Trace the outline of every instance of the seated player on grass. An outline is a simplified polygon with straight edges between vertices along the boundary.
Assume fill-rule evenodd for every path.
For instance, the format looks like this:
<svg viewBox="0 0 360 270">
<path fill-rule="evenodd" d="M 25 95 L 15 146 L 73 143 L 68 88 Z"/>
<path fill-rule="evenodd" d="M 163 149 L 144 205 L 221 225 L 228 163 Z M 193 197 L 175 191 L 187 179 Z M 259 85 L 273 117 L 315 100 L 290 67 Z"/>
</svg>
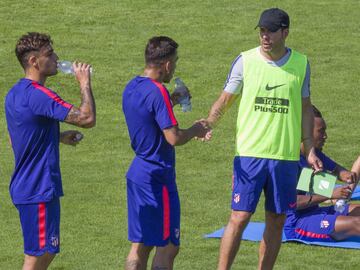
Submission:
<svg viewBox="0 0 360 270">
<path fill-rule="evenodd" d="M 298 191 L 297 200 L 297 208 L 287 212 L 287 218 L 284 227 L 285 236 L 289 239 L 299 239 L 309 241 L 327 241 L 342 240 L 354 236 L 360 236 L 360 204 L 347 204 L 343 213 L 336 212 L 333 205 L 329 206 L 319 206 L 319 204 L 329 200 L 334 204 L 339 199 L 346 199 L 351 195 L 351 191 L 355 188 L 359 180 L 360 174 L 360 155 L 353 165 L 351 171 L 347 170 L 328 157 L 322 152 L 322 148 L 327 138 L 326 129 L 326 124 L 320 112 L 313 105 L 314 117 L 314 123 L 313 138 L 317 156 L 321 159 L 325 170 L 329 171 L 335 175 L 341 180 L 347 183 L 352 183 L 334 189 L 331 199 L 320 195 L 311 195 L 302 191 Z M 308 166 L 305 157 L 301 154 L 299 166 L 302 168 Z"/>
</svg>

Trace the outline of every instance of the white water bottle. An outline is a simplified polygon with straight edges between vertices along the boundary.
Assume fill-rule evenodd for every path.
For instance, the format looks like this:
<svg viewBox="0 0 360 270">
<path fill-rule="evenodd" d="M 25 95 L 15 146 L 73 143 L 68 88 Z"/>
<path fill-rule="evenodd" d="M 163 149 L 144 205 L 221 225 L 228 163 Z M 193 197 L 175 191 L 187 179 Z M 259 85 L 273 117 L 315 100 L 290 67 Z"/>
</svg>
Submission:
<svg viewBox="0 0 360 270">
<path fill-rule="evenodd" d="M 334 206 L 335 211 L 341 213 L 345 210 L 346 201 L 344 199 L 341 199 L 337 200 Z"/>
<path fill-rule="evenodd" d="M 181 94 L 179 98 L 179 103 L 183 112 L 187 112 L 192 110 L 192 107 L 189 94 L 187 90 L 186 86 L 183 81 L 179 78 L 176 78 L 175 81 L 175 88 L 174 92 L 177 92 Z"/>
<path fill-rule="evenodd" d="M 72 66 L 73 63 L 70 61 L 62 60 L 64 61 L 59 61 L 57 62 L 57 66 L 58 70 L 65 74 L 72 74 L 74 75 L 75 73 Z M 92 75 L 92 67 L 90 67 L 90 72 Z"/>
</svg>

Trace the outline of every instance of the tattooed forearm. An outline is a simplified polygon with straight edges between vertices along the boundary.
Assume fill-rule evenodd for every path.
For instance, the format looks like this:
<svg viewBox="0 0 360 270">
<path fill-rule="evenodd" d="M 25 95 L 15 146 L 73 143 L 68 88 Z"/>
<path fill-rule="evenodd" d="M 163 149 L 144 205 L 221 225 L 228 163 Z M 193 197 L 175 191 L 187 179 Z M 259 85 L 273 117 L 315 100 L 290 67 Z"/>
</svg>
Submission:
<svg viewBox="0 0 360 270">
<path fill-rule="evenodd" d="M 80 121 L 80 110 L 78 108 L 74 107 L 72 107 L 69 112 L 65 120 L 65 122 L 71 123 L 75 123 Z"/>
<path fill-rule="evenodd" d="M 155 266 L 151 269 L 154 270 L 169 270 L 169 268 L 165 266 Z"/>
<path fill-rule="evenodd" d="M 90 82 L 87 82 L 87 83 L 81 86 L 81 103 L 80 108 L 84 107 L 88 109 L 95 114 L 96 113 L 96 109 L 95 102 L 91 89 Z"/>
<path fill-rule="evenodd" d="M 213 105 L 209 113 L 207 120 L 211 127 L 214 127 L 219 120 L 220 120 L 227 110 L 231 106 L 238 96 L 238 95 L 231 94 L 224 91 L 223 92 L 218 99 Z"/>
<path fill-rule="evenodd" d="M 225 108 L 224 104 L 218 101 L 213 105 L 213 106 L 210 111 L 208 118 L 209 119 L 207 119 L 211 127 L 214 127 L 216 124 L 221 118 L 224 114 L 225 112 Z"/>
<path fill-rule="evenodd" d="M 85 127 L 92 127 L 95 125 L 95 121 L 96 109 L 95 102 L 93 97 L 91 88 L 90 81 L 80 85 L 81 99 L 81 103 L 79 108 L 73 107 L 72 107 L 65 120 L 65 122 L 76 125 L 76 126 Z"/>
</svg>

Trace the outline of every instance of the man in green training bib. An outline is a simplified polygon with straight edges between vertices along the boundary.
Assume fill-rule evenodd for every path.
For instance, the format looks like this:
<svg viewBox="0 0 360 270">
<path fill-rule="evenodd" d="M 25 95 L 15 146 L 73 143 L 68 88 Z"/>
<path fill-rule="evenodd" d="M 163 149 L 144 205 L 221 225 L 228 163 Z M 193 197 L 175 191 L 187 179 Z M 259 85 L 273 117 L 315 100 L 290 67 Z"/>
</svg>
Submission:
<svg viewBox="0 0 360 270">
<path fill-rule="evenodd" d="M 284 11 L 274 7 L 263 12 L 258 23 L 260 42 L 260 46 L 241 53 L 233 62 L 222 93 L 211 109 L 207 120 L 212 128 L 225 112 L 233 103 L 241 95 L 236 131 L 236 151 L 234 161 L 234 178 L 232 198 L 232 212 L 221 242 L 218 269 L 230 269 L 239 247 L 242 234 L 257 206 L 262 190 L 265 195 L 265 218 L 266 226 L 260 246 L 258 269 L 272 269 L 281 245 L 281 239 L 286 210 L 296 208 L 296 189 L 300 143 L 303 142 L 306 157 L 309 164 L 314 170 L 318 171 L 322 169 L 322 163 L 315 153 L 312 140 L 313 120 L 312 106 L 310 99 L 310 69 L 307 57 L 285 46 L 285 41 L 289 33 L 289 15 Z"/>
</svg>

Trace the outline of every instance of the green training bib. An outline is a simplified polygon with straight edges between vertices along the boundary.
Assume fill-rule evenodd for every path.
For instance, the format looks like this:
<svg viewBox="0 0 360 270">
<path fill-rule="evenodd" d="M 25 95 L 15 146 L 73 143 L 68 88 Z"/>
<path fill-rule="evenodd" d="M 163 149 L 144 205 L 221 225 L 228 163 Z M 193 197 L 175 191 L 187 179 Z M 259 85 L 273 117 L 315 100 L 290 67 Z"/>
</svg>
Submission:
<svg viewBox="0 0 360 270">
<path fill-rule="evenodd" d="M 242 53 L 243 60 L 244 76 L 243 82 L 244 84 L 238 114 L 236 136 L 236 155 L 252 157 L 285 160 L 299 160 L 301 137 L 302 99 L 301 93 L 302 86 L 306 72 L 307 59 L 306 56 L 292 50 L 289 59 L 283 66 L 279 67 L 273 66 L 267 63 L 260 54 L 259 48 L 256 48 Z"/>
</svg>

